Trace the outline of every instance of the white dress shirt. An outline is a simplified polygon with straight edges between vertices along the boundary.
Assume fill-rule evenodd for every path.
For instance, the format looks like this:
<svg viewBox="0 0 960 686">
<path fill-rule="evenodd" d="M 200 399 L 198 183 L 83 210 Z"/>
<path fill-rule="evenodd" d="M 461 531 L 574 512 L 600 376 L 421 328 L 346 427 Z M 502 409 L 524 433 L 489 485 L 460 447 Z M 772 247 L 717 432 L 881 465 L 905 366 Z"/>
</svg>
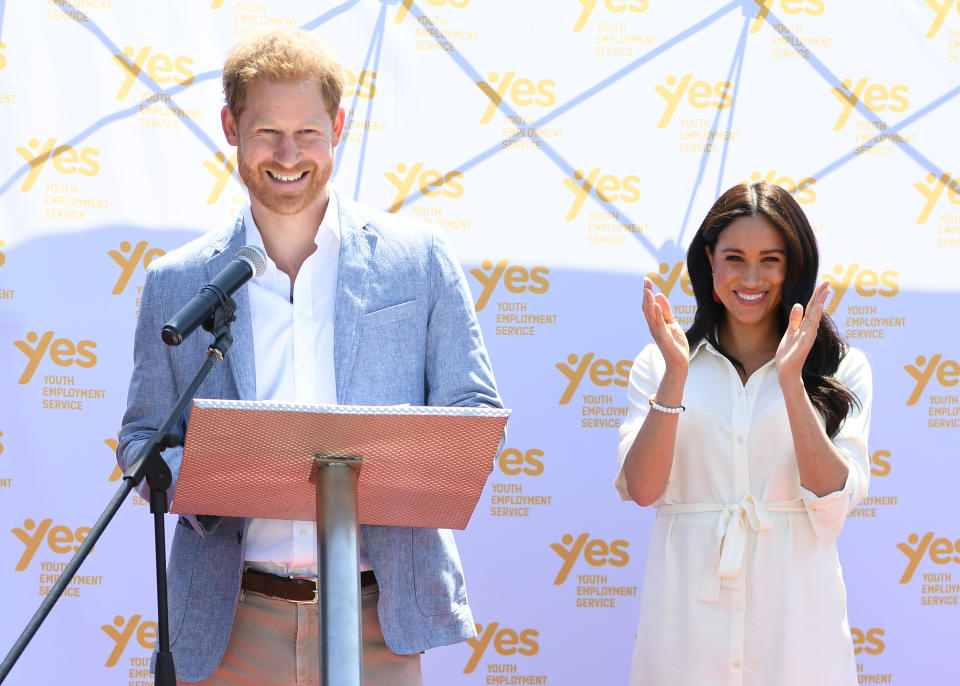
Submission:
<svg viewBox="0 0 960 686">
<path fill-rule="evenodd" d="M 332 404 L 337 403 L 334 362 L 334 317 L 340 243 L 340 227 L 337 199 L 331 188 L 328 206 L 315 238 L 316 249 L 302 264 L 293 286 L 292 297 L 289 277 L 267 256 L 266 273 L 248 283 L 252 319 L 257 400 L 303 403 Z M 311 521 L 252 519 L 248 527 L 245 554 L 247 567 L 284 576 L 316 577 L 317 571 L 316 524 Z M 244 210 L 246 244 L 265 248 L 248 203 Z M 370 568 L 365 555 L 361 554 L 361 568 Z"/>
<path fill-rule="evenodd" d="M 692 349 L 669 481 L 662 496 L 653 506 L 658 509 L 650 539 L 643 583 L 640 619 L 633 658 L 631 684 L 696 684 L 700 686 L 851 686 L 857 683 L 853 646 L 846 615 L 845 592 L 835 542 L 848 512 L 866 495 L 870 470 L 867 444 L 872 392 L 870 368 L 862 352 L 851 348 L 834 376 L 858 397 L 861 409 L 854 408 L 832 440 L 850 470 L 843 489 L 820 498 L 801 486 L 792 435 L 773 359 L 742 383 L 732 363 L 704 340 Z M 620 432 L 620 465 L 650 409 L 647 399 L 655 394 L 666 367 L 657 346 L 650 344 L 639 354 L 631 370 L 628 393 L 630 410 Z M 622 498 L 629 499 L 621 471 L 615 484 Z"/>
</svg>

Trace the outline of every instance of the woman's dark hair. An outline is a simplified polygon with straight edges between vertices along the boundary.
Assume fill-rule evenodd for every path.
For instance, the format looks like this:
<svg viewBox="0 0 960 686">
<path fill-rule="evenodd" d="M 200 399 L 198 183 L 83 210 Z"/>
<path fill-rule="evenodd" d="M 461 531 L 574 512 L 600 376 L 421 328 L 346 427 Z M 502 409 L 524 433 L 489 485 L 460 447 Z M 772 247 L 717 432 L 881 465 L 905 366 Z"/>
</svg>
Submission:
<svg viewBox="0 0 960 686">
<path fill-rule="evenodd" d="M 694 322 L 685 334 L 691 347 L 704 338 L 742 370 L 742 364 L 723 350 L 717 339 L 717 327 L 727 314 L 723 305 L 714 301 L 712 271 L 706 250 L 713 254 L 720 233 L 733 221 L 744 216 L 763 216 L 779 231 L 785 243 L 787 272 L 782 287 L 781 300 L 777 314 L 777 326 L 780 337 L 786 330 L 790 311 L 794 303 L 807 304 L 816 286 L 819 269 L 819 255 L 814 233 L 800 206 L 790 194 L 778 185 L 761 182 L 734 186 L 725 192 L 710 209 L 692 241 L 687 254 L 687 267 L 697 304 Z M 814 406 L 825 416 L 827 435 L 834 436 L 850 410 L 859 403 L 853 394 L 833 377 L 848 348 L 825 312 L 820 320 L 815 341 L 803 366 L 802 378 L 806 392 Z"/>
</svg>

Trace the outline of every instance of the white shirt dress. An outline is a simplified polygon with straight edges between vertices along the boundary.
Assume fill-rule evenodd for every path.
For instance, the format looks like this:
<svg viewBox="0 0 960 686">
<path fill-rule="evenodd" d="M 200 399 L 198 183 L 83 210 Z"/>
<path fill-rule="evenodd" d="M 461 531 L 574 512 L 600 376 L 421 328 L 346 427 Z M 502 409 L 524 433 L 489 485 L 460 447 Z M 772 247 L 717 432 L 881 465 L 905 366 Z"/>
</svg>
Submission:
<svg viewBox="0 0 960 686">
<path fill-rule="evenodd" d="M 784 401 L 772 359 L 742 383 L 732 363 L 703 340 L 692 350 L 669 482 L 662 497 L 652 505 L 658 510 L 650 538 L 642 592 L 641 611 L 629 682 L 633 686 L 854 686 L 857 680 L 852 641 L 847 620 L 845 590 L 835 542 L 848 512 L 867 494 L 870 467 L 867 446 L 872 390 L 871 371 L 863 353 L 850 348 L 835 375 L 861 402 L 846 418 L 833 442 L 848 463 L 849 474 L 843 489 L 820 498 L 800 485 L 796 456 Z M 631 370 L 628 392 L 630 410 L 620 430 L 619 458 L 620 466 L 645 418 L 666 367 L 657 346 L 651 343 L 639 354 Z M 622 498 L 628 501 L 622 470 L 615 485 Z"/>
</svg>

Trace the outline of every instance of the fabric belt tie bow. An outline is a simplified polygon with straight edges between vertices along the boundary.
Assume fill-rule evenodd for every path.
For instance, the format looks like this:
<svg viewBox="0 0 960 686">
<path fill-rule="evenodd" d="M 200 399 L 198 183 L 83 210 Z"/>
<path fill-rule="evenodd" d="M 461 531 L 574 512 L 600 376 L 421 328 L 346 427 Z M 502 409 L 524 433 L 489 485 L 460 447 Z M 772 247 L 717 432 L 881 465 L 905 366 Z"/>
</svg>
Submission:
<svg viewBox="0 0 960 686">
<path fill-rule="evenodd" d="M 748 494 L 738 503 L 725 505 L 704 503 L 676 504 L 666 504 L 659 507 L 659 512 L 666 514 L 682 514 L 720 511 L 714 530 L 714 545 L 700 585 L 698 600 L 702 602 L 718 603 L 721 588 L 742 589 L 744 580 L 743 569 L 747 538 L 749 530 L 759 533 L 770 531 L 774 527 L 769 511 L 792 512 L 801 512 L 805 509 L 801 500 L 765 503 Z"/>
</svg>

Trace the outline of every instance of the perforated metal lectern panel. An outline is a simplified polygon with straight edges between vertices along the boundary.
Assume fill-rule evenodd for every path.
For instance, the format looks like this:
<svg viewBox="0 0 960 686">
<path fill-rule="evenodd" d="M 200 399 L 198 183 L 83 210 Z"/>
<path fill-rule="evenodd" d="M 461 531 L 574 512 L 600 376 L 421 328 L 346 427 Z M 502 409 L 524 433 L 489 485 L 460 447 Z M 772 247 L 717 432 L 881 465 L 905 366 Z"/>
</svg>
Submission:
<svg viewBox="0 0 960 686">
<path fill-rule="evenodd" d="M 509 411 L 489 408 L 377 407 L 306 405 L 248 401 L 196 400 L 193 406 L 172 511 L 176 513 L 301 520 L 316 520 L 316 489 L 310 478 L 314 455 L 364 458 L 359 474 L 358 503 L 360 524 L 366 524 L 465 529 L 489 474 Z"/>
</svg>

